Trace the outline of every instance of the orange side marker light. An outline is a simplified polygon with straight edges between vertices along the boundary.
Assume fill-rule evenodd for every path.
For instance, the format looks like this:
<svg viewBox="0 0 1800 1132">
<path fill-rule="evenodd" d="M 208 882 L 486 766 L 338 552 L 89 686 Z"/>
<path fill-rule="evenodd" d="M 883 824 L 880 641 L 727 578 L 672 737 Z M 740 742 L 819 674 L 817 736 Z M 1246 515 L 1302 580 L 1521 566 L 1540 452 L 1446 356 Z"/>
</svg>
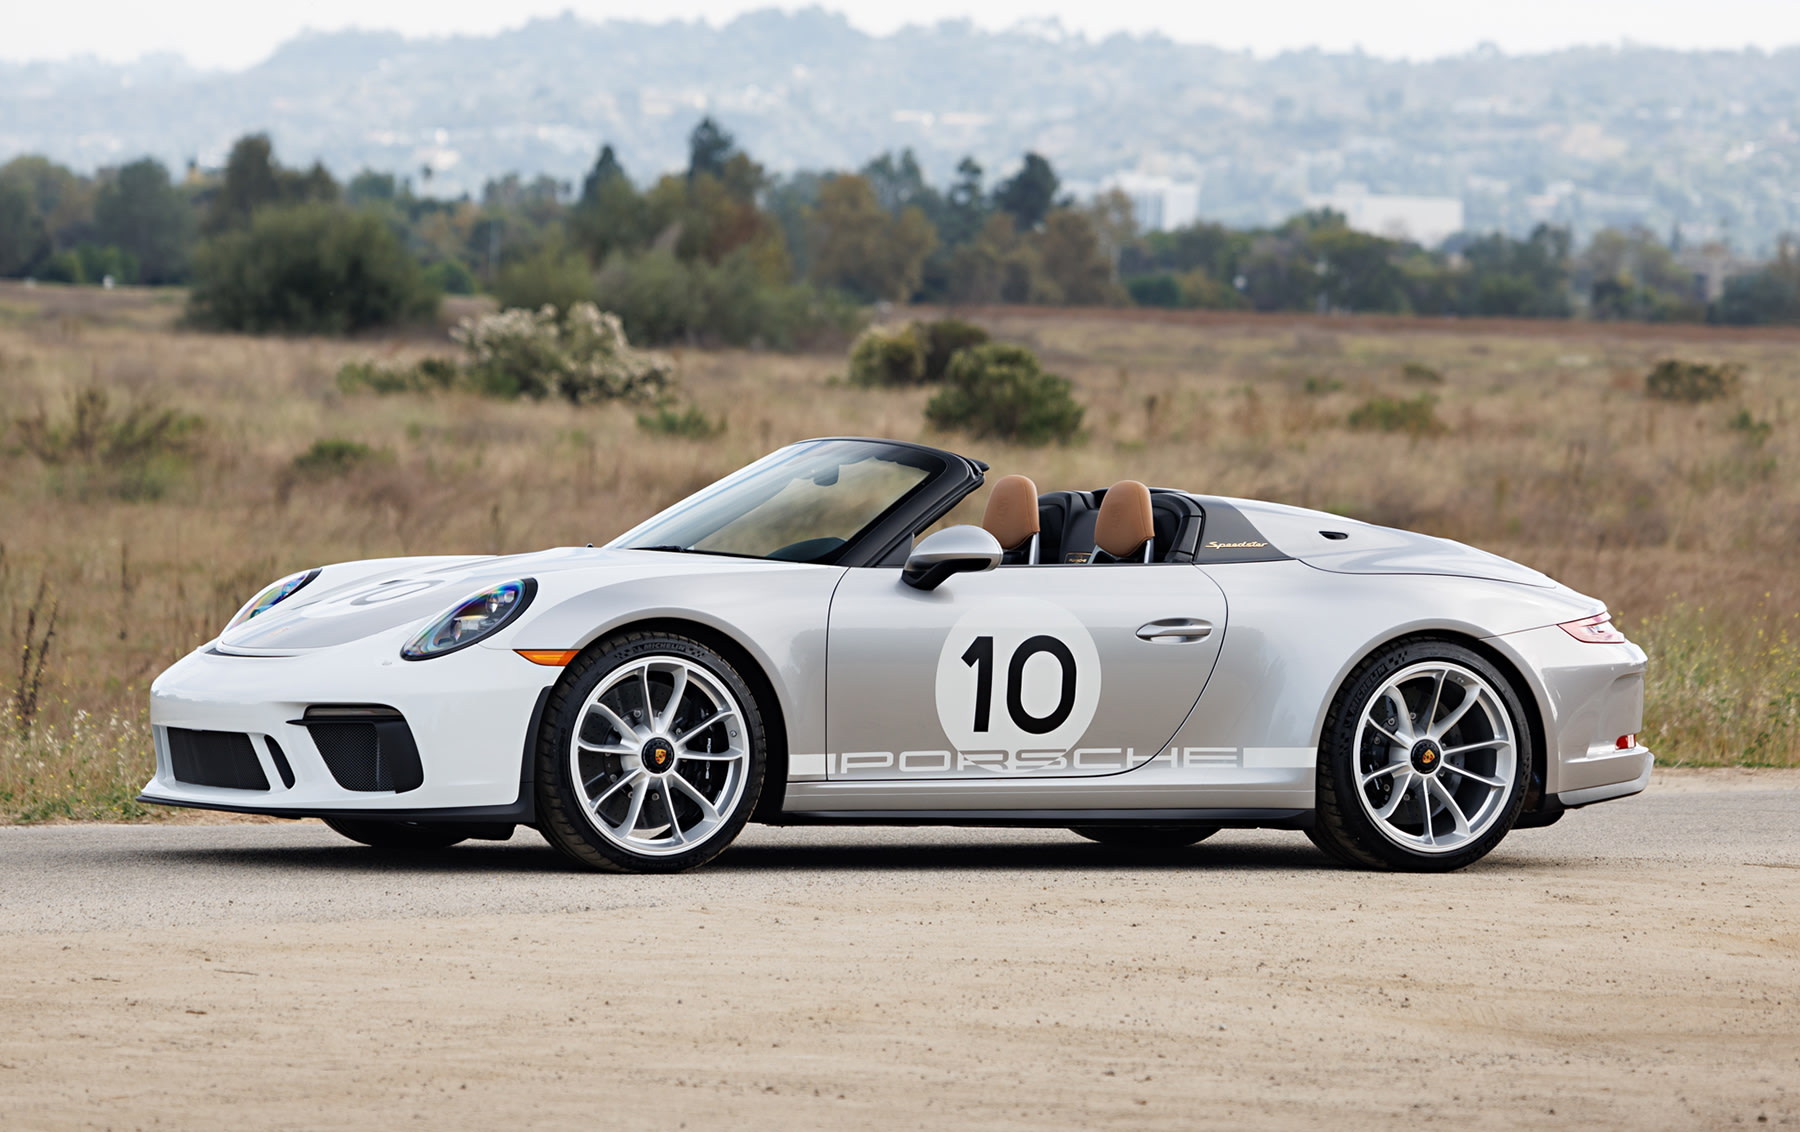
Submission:
<svg viewBox="0 0 1800 1132">
<path fill-rule="evenodd" d="M 579 654 L 579 650 L 518 649 L 514 651 L 523 658 L 535 664 L 554 667 L 563 667 L 572 662 Z"/>
</svg>

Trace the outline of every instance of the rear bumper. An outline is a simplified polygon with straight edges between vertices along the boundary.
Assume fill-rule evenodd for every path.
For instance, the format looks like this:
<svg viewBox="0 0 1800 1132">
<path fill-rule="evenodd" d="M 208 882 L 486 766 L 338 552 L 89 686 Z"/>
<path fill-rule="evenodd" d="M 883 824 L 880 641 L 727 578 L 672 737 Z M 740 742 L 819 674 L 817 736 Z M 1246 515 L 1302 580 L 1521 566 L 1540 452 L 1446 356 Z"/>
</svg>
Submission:
<svg viewBox="0 0 1800 1132">
<path fill-rule="evenodd" d="M 1622 749 L 1615 746 L 1620 737 L 1637 735 L 1642 729 L 1646 655 L 1631 643 L 1599 644 L 1578 641 L 1554 625 L 1489 638 L 1488 642 L 1508 654 L 1533 688 L 1546 741 L 1544 793 L 1548 796 L 1588 799 L 1569 803 L 1577 806 L 1638 791 L 1623 788 L 1647 775 L 1653 759 L 1649 750 L 1637 745 Z M 1618 793 L 1605 793 L 1613 787 L 1621 787 Z"/>
<path fill-rule="evenodd" d="M 1654 753 L 1641 746 L 1634 747 L 1582 760 L 1573 768 L 1565 763 L 1565 783 L 1572 777 L 1581 781 L 1592 780 L 1593 784 L 1560 791 L 1555 797 L 1568 809 L 1630 796 L 1641 792 L 1648 786 L 1654 765 Z M 1579 773 L 1571 776 L 1571 769 L 1577 769 Z"/>
</svg>

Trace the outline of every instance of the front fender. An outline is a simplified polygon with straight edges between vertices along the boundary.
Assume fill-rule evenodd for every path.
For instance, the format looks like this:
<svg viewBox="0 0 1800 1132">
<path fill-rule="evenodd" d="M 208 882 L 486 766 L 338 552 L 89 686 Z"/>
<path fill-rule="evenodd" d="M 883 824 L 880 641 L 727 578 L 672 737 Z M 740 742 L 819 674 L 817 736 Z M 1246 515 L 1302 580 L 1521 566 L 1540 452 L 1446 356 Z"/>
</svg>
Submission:
<svg viewBox="0 0 1800 1132">
<path fill-rule="evenodd" d="M 774 689 L 786 724 L 790 751 L 823 753 L 825 740 L 826 630 L 831 597 L 846 568 L 758 561 L 683 561 L 682 568 L 654 577 L 636 577 L 582 589 L 575 579 L 540 579 L 540 594 L 527 621 L 490 647 L 557 650 L 580 649 L 634 624 L 665 619 L 691 620 L 732 638 L 753 657 Z"/>
</svg>

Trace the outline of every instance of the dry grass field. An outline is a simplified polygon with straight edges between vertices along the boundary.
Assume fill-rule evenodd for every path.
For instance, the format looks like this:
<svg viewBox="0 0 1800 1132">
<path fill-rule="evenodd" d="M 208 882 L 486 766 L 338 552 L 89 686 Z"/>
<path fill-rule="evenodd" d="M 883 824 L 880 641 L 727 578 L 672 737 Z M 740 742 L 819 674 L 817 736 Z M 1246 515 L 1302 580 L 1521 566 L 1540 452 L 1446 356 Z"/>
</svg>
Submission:
<svg viewBox="0 0 1800 1132">
<path fill-rule="evenodd" d="M 391 554 L 514 551 L 606 540 L 633 522 L 777 445 L 814 434 L 876 434 L 942 443 L 1034 477 L 1042 488 L 1103 486 L 1118 478 L 1285 501 L 1456 538 L 1520 560 L 1607 601 L 1628 632 L 1653 653 L 1647 738 L 1666 762 L 1800 765 L 1800 333 L 1699 328 L 1008 310 L 966 312 L 1000 338 L 1034 347 L 1049 369 L 1071 378 L 1087 411 L 1085 439 L 1071 446 L 1028 449 L 931 433 L 922 418 L 929 391 L 871 391 L 845 385 L 843 354 L 679 351 L 679 395 L 729 426 L 703 442 L 644 433 L 632 407 L 493 401 L 462 394 L 343 395 L 334 376 L 346 360 L 405 361 L 451 348 L 439 333 L 354 341 L 214 336 L 178 330 L 179 295 L 1 285 L 0 298 L 0 622 L 11 648 L 0 691 L 10 704 L 0 745 L 0 820 L 139 816 L 131 797 L 150 772 L 145 690 L 160 668 L 214 633 L 253 590 L 288 571 L 330 561 Z M 1745 377 L 1732 397 L 1695 406 L 1648 399 L 1645 374 L 1663 357 L 1742 364 Z M 1414 431 L 1351 428 L 1351 415 L 1373 399 L 1435 398 L 1430 418 Z M 296 461 L 320 439 L 366 444 L 369 457 L 340 463 Z M 979 516 L 979 494 L 959 516 Z"/>
</svg>

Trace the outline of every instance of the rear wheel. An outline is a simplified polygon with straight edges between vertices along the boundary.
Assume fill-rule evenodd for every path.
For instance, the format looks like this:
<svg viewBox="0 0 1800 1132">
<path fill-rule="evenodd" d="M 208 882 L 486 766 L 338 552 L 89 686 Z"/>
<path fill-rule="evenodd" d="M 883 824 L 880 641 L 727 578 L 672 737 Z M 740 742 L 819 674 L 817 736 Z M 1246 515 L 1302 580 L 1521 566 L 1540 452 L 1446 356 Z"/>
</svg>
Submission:
<svg viewBox="0 0 1800 1132">
<path fill-rule="evenodd" d="M 1108 846 L 1143 849 L 1172 849 L 1196 844 L 1218 832 L 1218 827 L 1098 826 L 1077 826 L 1071 827 L 1071 832 L 1092 841 Z"/>
<path fill-rule="evenodd" d="M 1307 833 L 1325 852 L 1345 863 L 1367 867 L 1436 872 L 1460 869 L 1488 854 L 1511 828 L 1523 802 L 1532 755 L 1523 706 L 1509 680 L 1485 657 L 1452 641 L 1416 640 L 1383 648 L 1354 670 L 1328 715 L 1318 766 L 1318 821 Z"/>
<path fill-rule="evenodd" d="M 410 822 L 368 819 L 323 818 L 324 823 L 334 831 L 349 839 L 374 848 L 420 850 L 447 848 L 467 839 L 467 835 L 455 829 Z"/>
<path fill-rule="evenodd" d="M 578 658 L 552 693 L 539 739 L 537 787 L 541 831 L 561 851 L 590 868 L 634 872 L 677 872 L 707 862 L 731 843 L 752 813 L 762 787 L 765 761 L 764 732 L 759 704 L 732 663 L 702 642 L 672 634 L 621 634 Z"/>
</svg>

